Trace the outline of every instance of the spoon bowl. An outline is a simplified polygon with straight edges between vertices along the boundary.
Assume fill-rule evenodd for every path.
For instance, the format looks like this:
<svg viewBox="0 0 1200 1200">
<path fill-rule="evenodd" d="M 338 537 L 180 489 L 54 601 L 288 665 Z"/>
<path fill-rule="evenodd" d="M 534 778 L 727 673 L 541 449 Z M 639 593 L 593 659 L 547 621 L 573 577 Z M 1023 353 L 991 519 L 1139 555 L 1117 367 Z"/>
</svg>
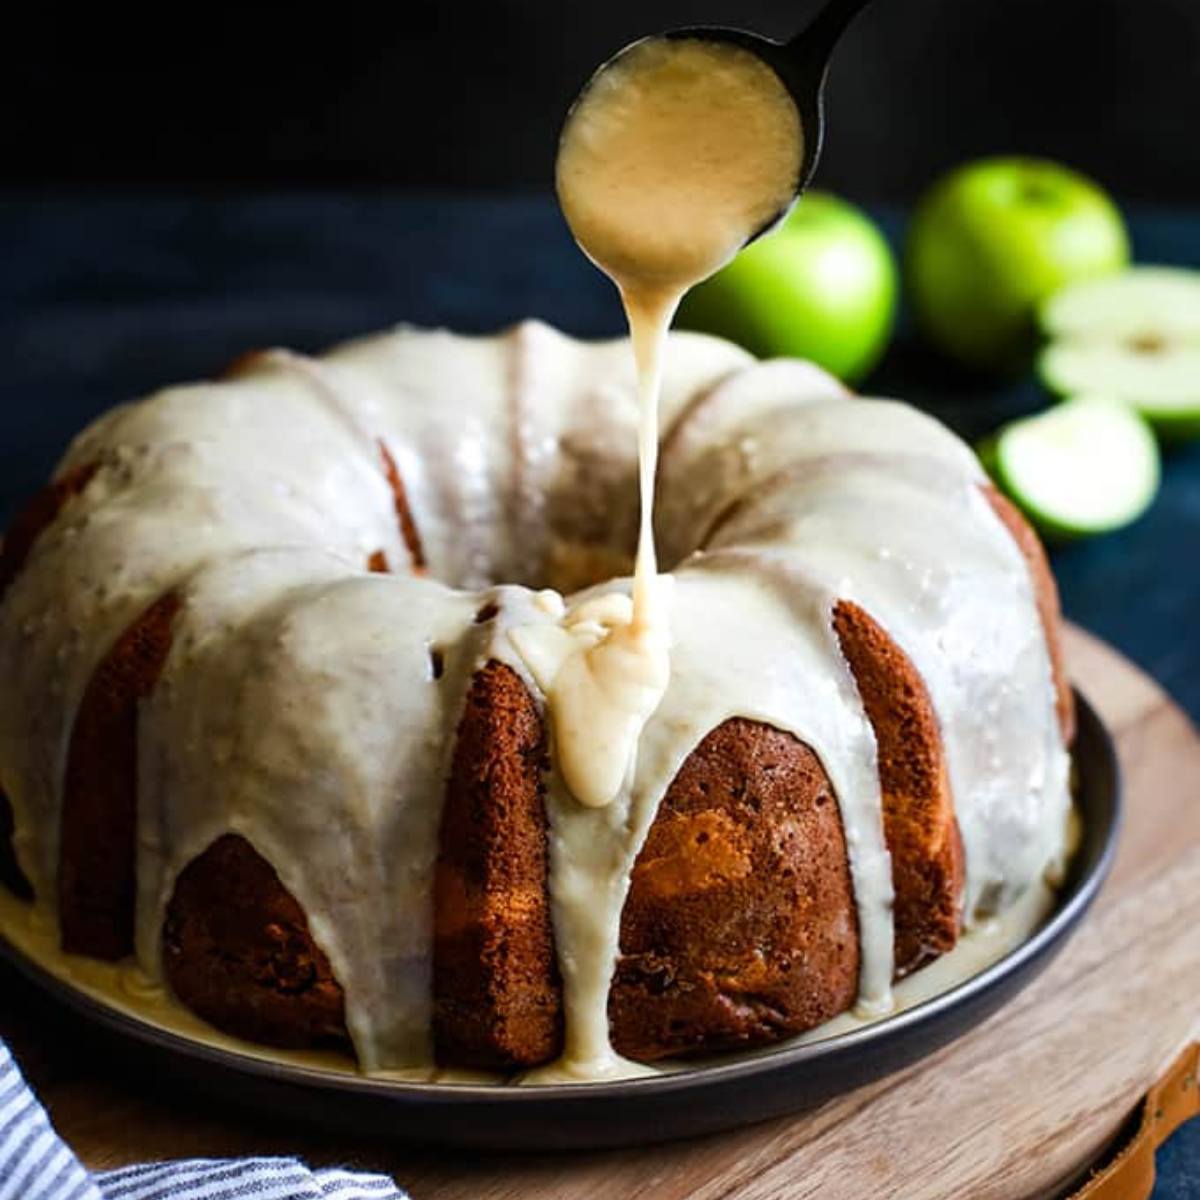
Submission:
<svg viewBox="0 0 1200 1200">
<path fill-rule="evenodd" d="M 767 64 L 781 80 L 796 105 L 799 114 L 803 139 L 801 162 L 792 200 L 747 239 L 748 244 L 777 225 L 786 215 L 810 182 L 819 160 L 825 133 L 824 87 L 833 50 L 848 25 L 869 0 L 829 0 L 801 32 L 786 41 L 777 41 L 740 28 L 717 26 L 700 26 L 677 28 L 655 36 L 670 40 L 696 40 L 733 45 L 750 52 Z M 592 78 L 597 78 L 634 46 L 635 41 L 601 65 Z"/>
</svg>

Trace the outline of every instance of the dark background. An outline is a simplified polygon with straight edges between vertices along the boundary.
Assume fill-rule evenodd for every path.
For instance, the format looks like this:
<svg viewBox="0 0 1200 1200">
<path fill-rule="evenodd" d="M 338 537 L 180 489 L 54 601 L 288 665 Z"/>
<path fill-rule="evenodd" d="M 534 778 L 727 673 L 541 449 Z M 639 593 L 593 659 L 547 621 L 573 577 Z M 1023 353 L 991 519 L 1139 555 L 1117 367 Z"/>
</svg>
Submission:
<svg viewBox="0 0 1200 1200">
<path fill-rule="evenodd" d="M 782 37 L 804 25 L 813 3 L 760 0 L 497 0 L 493 2 L 288 5 L 170 5 L 122 19 L 120 6 L 104 6 L 88 17 L 61 3 L 20 26 L 6 16 L 7 61 L 0 75 L 0 161 L 16 184 L 240 186 L 393 184 L 461 188 L 548 188 L 557 129 L 569 101 L 596 63 L 636 36 L 683 24 L 728 22 Z M 907 202 L 941 169 L 980 153 L 1021 151 L 1061 158 L 1097 176 L 1123 199 L 1200 203 L 1200 0 L 878 0 L 847 33 L 830 80 L 830 136 L 819 184 L 861 200 Z"/>
</svg>

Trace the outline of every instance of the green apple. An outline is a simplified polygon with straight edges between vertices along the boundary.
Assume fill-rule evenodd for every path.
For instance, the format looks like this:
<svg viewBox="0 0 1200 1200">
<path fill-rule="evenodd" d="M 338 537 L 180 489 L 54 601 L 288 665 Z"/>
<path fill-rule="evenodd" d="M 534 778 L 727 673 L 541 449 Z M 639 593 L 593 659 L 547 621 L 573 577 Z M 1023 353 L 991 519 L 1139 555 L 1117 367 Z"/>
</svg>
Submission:
<svg viewBox="0 0 1200 1200">
<path fill-rule="evenodd" d="M 1048 161 L 1017 157 L 996 157 L 965 164 L 937 181 L 917 206 L 907 239 L 904 266 L 917 320 L 929 338 L 949 356 L 970 367 L 996 371 L 1017 371 L 1027 366 L 1035 346 L 1035 312 L 1040 303 L 1066 284 L 1119 271 L 1129 260 L 1128 237 L 1122 216 L 1112 200 L 1094 183 L 1073 170 Z"/>
<path fill-rule="evenodd" d="M 1149 507 L 1159 488 L 1160 466 L 1158 446 L 1148 425 L 1136 411 L 1112 397 L 1082 396 L 1064 401 L 1039 414 L 1011 422 L 979 448 L 980 458 L 999 485 L 1048 537 L 1073 538 L 1115 530 L 1135 520 Z"/>
<path fill-rule="evenodd" d="M 1063 394 L 1102 389 L 1136 408 L 1168 439 L 1200 436 L 1200 272 L 1178 268 L 1144 266 L 1102 279 L 1075 284 L 1055 294 L 1041 307 L 1040 318 L 1043 332 L 1051 339 L 1038 358 L 1038 373 L 1048 389 Z"/>
<path fill-rule="evenodd" d="M 690 292 L 680 308 L 679 325 L 729 338 L 760 357 L 786 356 L 808 358 L 844 380 L 857 381 L 878 361 L 892 328 L 898 288 L 896 267 L 889 246 L 878 229 L 858 208 L 829 194 L 807 192 L 778 228 L 746 247 L 728 266 Z"/>
</svg>

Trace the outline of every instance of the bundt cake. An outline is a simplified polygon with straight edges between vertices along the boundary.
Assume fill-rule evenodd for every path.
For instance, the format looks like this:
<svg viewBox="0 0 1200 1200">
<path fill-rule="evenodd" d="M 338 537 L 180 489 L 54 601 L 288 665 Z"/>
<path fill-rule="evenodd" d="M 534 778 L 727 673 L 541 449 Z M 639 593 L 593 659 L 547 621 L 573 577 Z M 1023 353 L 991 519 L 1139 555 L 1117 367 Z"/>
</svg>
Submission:
<svg viewBox="0 0 1200 1200">
<path fill-rule="evenodd" d="M 598 1038 L 638 1062 L 762 1043 L 807 1030 L 856 1005 L 886 1009 L 890 982 L 951 949 L 964 929 L 1007 906 L 1063 862 L 1072 700 L 1061 669 L 1056 591 L 1036 537 L 989 485 L 969 450 L 936 422 L 897 402 L 857 398 L 810 364 L 754 361 L 733 345 L 697 335 L 671 335 L 664 387 L 656 533 L 671 584 L 671 682 L 642 733 L 623 793 L 605 808 L 577 804 L 562 781 L 536 667 L 521 654 L 522 631 L 558 625 L 585 604 L 623 593 L 638 523 L 632 364 L 627 342 L 583 344 L 531 321 L 493 338 L 404 329 L 346 345 L 319 359 L 273 350 L 242 359 L 220 382 L 172 388 L 105 415 L 75 440 L 53 480 L 11 527 L 0 558 L 0 881 L 54 920 L 65 952 L 116 961 L 126 955 L 214 1027 L 270 1045 L 347 1047 L 366 1071 L 440 1063 L 507 1071 L 538 1066 Z"/>
</svg>

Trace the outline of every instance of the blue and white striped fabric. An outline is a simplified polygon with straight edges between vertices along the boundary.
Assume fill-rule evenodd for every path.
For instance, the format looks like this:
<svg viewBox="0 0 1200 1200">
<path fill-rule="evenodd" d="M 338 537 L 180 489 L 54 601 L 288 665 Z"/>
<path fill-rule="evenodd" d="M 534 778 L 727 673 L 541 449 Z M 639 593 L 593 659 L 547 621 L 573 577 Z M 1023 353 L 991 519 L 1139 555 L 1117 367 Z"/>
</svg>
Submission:
<svg viewBox="0 0 1200 1200">
<path fill-rule="evenodd" d="M 405 1200 L 405 1196 L 388 1177 L 333 1169 L 312 1170 L 295 1158 L 197 1159 L 137 1165 L 107 1172 L 89 1173 L 55 1132 L 46 1113 L 27 1085 L 6 1045 L 0 1040 L 0 1200 Z"/>
</svg>

